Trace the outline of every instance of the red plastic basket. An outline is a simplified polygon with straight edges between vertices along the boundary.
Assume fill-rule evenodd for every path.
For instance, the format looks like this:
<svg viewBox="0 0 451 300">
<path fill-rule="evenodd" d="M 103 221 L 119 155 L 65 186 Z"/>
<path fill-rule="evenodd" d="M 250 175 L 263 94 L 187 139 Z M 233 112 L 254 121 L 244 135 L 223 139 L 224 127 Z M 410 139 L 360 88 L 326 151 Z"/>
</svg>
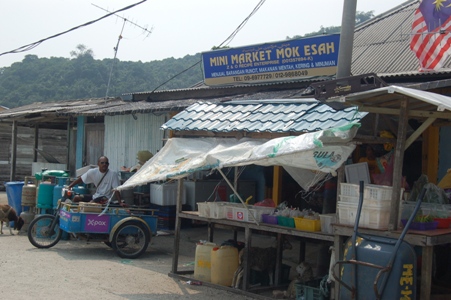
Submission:
<svg viewBox="0 0 451 300">
<path fill-rule="evenodd" d="M 450 227 L 451 223 L 451 218 L 433 218 L 435 219 L 433 220 L 438 222 L 437 228 L 440 229 L 445 229 Z"/>
</svg>

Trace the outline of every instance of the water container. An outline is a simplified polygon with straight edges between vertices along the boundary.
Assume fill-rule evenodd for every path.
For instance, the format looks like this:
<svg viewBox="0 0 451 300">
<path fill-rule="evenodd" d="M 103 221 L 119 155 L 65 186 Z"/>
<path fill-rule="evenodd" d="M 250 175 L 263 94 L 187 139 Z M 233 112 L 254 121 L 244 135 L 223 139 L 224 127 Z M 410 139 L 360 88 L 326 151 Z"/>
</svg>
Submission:
<svg viewBox="0 0 451 300">
<path fill-rule="evenodd" d="M 41 182 L 39 186 L 37 203 L 37 207 L 39 208 L 48 209 L 52 209 L 53 207 L 53 191 L 55 186 L 56 185 L 49 182 Z"/>
<path fill-rule="evenodd" d="M 239 266 L 238 257 L 238 251 L 236 247 L 230 246 L 223 246 L 219 247 L 214 247 L 211 252 L 211 283 L 226 286 L 232 286 L 233 277 L 235 272 Z"/>
<path fill-rule="evenodd" d="M 24 206 L 29 206 L 33 207 L 36 206 L 36 186 L 35 179 L 32 177 L 26 177 L 25 176 L 24 185 L 22 189 L 21 205 Z M 32 183 L 29 182 L 32 181 Z"/>
<path fill-rule="evenodd" d="M 195 255 L 194 278 L 206 282 L 211 282 L 211 253 L 213 248 L 217 246 L 215 243 L 205 242 L 206 243 L 197 243 Z"/>
<path fill-rule="evenodd" d="M 55 185 L 53 192 L 53 208 L 56 208 L 57 206 L 58 200 L 61 199 L 62 195 L 62 190 L 65 184 L 66 185 L 68 181 L 68 178 L 66 177 L 58 177 L 57 180 L 57 185 Z"/>
</svg>

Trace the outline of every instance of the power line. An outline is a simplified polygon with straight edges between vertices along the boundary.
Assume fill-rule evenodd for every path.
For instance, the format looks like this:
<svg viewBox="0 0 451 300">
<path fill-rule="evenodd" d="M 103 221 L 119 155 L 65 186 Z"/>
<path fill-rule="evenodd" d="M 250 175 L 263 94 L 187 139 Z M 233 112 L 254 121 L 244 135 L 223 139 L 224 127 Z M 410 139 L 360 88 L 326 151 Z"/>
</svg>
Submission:
<svg viewBox="0 0 451 300">
<path fill-rule="evenodd" d="M 244 27 L 247 22 L 260 8 L 264 3 L 267 0 L 260 0 L 259 2 L 252 11 L 239 25 L 219 46 L 217 47 L 220 47 L 226 43 L 227 41 L 227 45 L 230 43 L 240 30 Z M 199 60 L 199 61 L 182 71 L 172 77 L 166 81 L 155 88 L 151 93 L 152 93 L 162 86 L 169 82 L 173 79 L 187 71 L 200 63 L 203 60 Z"/>
<path fill-rule="evenodd" d="M 128 6 L 107 14 L 97 19 L 88 22 L 77 26 L 65 31 L 51 36 L 30 44 L 22 46 L 13 50 L 2 53 L 0 53 L 0 56 L 7 54 L 18 53 L 28 51 L 36 47 L 42 43 L 43 42 L 48 40 L 65 34 L 78 29 L 86 26 L 91 25 L 103 19 L 122 11 L 124 11 L 143 3 L 147 1 L 148 0 L 143 0 L 139 2 Z"/>
</svg>

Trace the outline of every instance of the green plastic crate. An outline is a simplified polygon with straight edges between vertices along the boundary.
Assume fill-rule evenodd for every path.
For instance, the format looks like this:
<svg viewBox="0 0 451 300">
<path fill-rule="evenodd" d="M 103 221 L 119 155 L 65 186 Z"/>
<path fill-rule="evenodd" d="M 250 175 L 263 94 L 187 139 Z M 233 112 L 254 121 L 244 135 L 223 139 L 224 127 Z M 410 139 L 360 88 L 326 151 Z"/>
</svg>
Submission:
<svg viewBox="0 0 451 300">
<path fill-rule="evenodd" d="M 322 280 L 322 278 L 318 278 L 320 279 L 315 279 L 302 284 L 300 283 L 295 284 L 296 298 L 296 300 L 325 300 L 329 299 L 329 297 L 324 295 L 320 288 L 320 284 Z"/>
</svg>

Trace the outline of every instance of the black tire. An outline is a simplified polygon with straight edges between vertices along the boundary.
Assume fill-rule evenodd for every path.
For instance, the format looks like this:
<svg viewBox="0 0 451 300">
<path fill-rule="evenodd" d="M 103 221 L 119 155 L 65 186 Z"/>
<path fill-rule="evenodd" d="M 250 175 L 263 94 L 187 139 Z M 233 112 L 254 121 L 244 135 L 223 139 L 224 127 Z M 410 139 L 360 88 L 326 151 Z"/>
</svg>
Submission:
<svg viewBox="0 0 451 300">
<path fill-rule="evenodd" d="M 60 240 L 62 236 L 62 231 L 57 223 L 54 230 L 51 234 L 49 231 L 49 227 L 55 218 L 55 216 L 51 215 L 41 215 L 32 220 L 29 226 L 27 235 L 29 240 L 32 245 L 38 248 L 48 248 L 52 247 L 57 244 Z"/>
<path fill-rule="evenodd" d="M 137 258 L 146 251 L 151 238 L 151 234 L 146 226 L 142 223 L 138 221 L 127 221 L 119 226 L 115 231 L 111 243 L 112 247 L 117 253 L 119 257 L 132 259 Z"/>
</svg>

